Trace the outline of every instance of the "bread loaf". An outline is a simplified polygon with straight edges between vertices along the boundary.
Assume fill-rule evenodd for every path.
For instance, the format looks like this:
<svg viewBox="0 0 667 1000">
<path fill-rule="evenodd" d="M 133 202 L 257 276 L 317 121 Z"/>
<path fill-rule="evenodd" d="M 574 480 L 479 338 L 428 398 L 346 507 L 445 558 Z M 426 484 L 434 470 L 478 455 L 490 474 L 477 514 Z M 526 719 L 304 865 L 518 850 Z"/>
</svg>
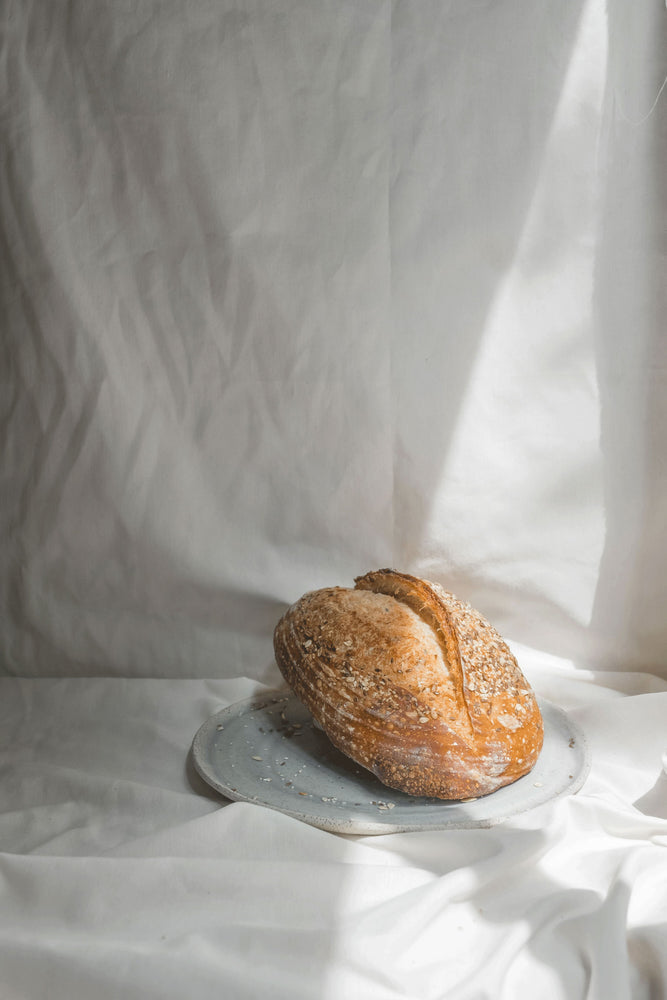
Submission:
<svg viewBox="0 0 667 1000">
<path fill-rule="evenodd" d="M 542 747 L 543 725 L 537 702 L 512 653 L 494 628 L 476 611 L 436 584 L 385 568 L 355 579 L 355 589 L 332 587 L 308 593 L 291 606 L 275 628 L 274 645 L 277 663 L 286 681 L 339 750 L 376 775 L 385 785 L 409 794 L 450 800 L 479 797 L 514 781 L 532 770 Z"/>
</svg>

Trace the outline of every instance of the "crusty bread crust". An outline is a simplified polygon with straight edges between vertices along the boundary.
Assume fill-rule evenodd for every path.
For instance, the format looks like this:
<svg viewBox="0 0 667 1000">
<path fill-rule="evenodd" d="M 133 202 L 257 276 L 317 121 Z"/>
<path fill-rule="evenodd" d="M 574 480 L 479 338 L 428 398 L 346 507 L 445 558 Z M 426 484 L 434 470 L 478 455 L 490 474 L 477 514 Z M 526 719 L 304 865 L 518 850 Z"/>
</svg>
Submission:
<svg viewBox="0 0 667 1000">
<path fill-rule="evenodd" d="M 276 659 L 283 676 L 338 749 L 374 773 L 387 786 L 415 796 L 462 799 L 488 794 L 530 772 L 540 754 L 543 737 L 542 719 L 534 694 L 508 647 L 492 626 L 475 610 L 435 584 L 385 568 L 356 579 L 354 589 L 331 587 L 309 593 L 292 605 L 275 628 L 274 643 Z"/>
</svg>

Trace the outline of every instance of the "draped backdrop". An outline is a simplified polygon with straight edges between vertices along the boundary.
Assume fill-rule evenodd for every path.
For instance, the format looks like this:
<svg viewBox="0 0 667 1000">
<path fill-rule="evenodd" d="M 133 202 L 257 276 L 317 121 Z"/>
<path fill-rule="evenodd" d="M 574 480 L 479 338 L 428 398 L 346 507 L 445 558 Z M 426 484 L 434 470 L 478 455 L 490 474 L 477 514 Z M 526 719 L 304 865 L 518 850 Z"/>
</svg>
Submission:
<svg viewBox="0 0 667 1000">
<path fill-rule="evenodd" d="M 2 669 L 16 675 L 266 676 L 272 669 L 271 630 L 284 607 L 303 592 L 388 564 L 439 581 L 481 609 L 507 636 L 586 666 L 667 672 L 666 497 L 664 207 L 666 20 L 663 3 L 616 0 L 424 2 L 229 2 L 225 0 L 53 3 L 8 1 L 3 20 L 2 316 L 3 338 Z"/>
</svg>

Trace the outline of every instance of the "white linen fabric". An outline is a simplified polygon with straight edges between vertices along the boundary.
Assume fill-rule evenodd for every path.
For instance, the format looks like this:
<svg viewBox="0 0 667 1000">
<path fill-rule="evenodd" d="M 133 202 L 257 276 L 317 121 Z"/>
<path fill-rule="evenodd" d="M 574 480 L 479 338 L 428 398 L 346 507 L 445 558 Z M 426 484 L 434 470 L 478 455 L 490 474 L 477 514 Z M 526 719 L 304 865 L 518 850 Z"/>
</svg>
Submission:
<svg viewBox="0 0 667 1000">
<path fill-rule="evenodd" d="M 0 1000 L 276 998 L 654 1000 L 667 994 L 667 433 L 666 295 L 667 11 L 662 0 L 162 0 L 5 1 L 0 17 L 0 320 L 2 328 L 0 583 Z M 220 800 L 194 775 L 187 752 L 198 725 L 222 706 L 279 681 L 270 640 L 286 606 L 305 591 L 387 565 L 433 578 L 479 608 L 510 639 L 535 690 L 571 712 L 591 740 L 594 767 L 582 791 L 489 830 L 350 838 L 324 833 L 267 809 Z"/>
<path fill-rule="evenodd" d="M 0 758 L 0 996 L 13 1000 L 78 997 L 170 1000 L 180 998 L 371 998 L 381 1000 L 484 997 L 506 1000 L 528 995 L 547 1000 L 652 1000 L 667 993 L 667 777 L 664 771 L 667 682 L 639 673 L 592 673 L 527 649 L 516 649 L 539 693 L 562 705 L 586 731 L 593 756 L 592 771 L 582 791 L 488 829 L 349 837 L 327 833 L 260 806 L 216 799 L 186 761 L 194 732 L 212 713 L 258 689 L 252 681 L 95 678 L 4 678 L 0 684 L 0 723 L 8 743 Z"/>
<path fill-rule="evenodd" d="M 515 639 L 598 669 L 642 669 L 667 676 L 665 441 L 664 276 L 665 10 L 660 0 L 615 0 L 424 2 L 145 0 L 121 6 L 101 0 L 45 5 L 9 0 L 3 25 L 4 157 L 2 173 L 5 511 L 0 573 L 4 595 L 3 670 L 16 675 L 262 676 L 271 665 L 270 630 L 283 607 L 303 592 L 387 564 L 433 577 L 476 605 Z"/>
</svg>

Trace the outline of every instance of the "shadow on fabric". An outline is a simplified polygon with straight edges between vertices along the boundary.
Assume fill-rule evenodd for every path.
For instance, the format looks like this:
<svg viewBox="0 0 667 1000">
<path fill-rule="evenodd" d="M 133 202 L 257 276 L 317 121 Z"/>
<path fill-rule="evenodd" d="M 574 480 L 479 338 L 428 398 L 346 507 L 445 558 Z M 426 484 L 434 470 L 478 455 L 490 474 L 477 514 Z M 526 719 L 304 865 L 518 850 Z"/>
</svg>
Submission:
<svg viewBox="0 0 667 1000">
<path fill-rule="evenodd" d="M 393 23 L 398 39 L 392 60 L 394 137 L 393 182 L 390 194 L 390 225 L 393 236 L 392 282 L 400 309 L 395 318 L 395 339 L 392 347 L 396 398 L 396 560 L 408 566 L 421 545 L 489 314 L 502 281 L 513 262 L 541 175 L 544 156 L 577 36 L 584 0 L 551 6 L 536 3 L 514 11 L 502 6 L 449 4 L 448 13 L 436 16 L 432 4 L 396 4 Z M 442 164 L 434 187 L 433 160 Z M 421 59 L 413 58 L 418 45 Z"/>
<path fill-rule="evenodd" d="M 592 639 L 606 668 L 637 669 L 667 677 L 667 578 L 665 571 L 667 528 L 667 448 L 664 441 L 667 422 L 667 340 L 664 335 L 667 295 L 665 268 L 667 185 L 667 95 L 661 91 L 667 75 L 667 10 L 659 0 L 634 6 L 631 12 L 623 0 L 609 2 L 609 60 L 607 141 L 610 167 L 606 181 L 596 285 L 598 370 L 601 405 L 601 438 L 605 475 L 606 538 L 591 624 Z"/>
</svg>

